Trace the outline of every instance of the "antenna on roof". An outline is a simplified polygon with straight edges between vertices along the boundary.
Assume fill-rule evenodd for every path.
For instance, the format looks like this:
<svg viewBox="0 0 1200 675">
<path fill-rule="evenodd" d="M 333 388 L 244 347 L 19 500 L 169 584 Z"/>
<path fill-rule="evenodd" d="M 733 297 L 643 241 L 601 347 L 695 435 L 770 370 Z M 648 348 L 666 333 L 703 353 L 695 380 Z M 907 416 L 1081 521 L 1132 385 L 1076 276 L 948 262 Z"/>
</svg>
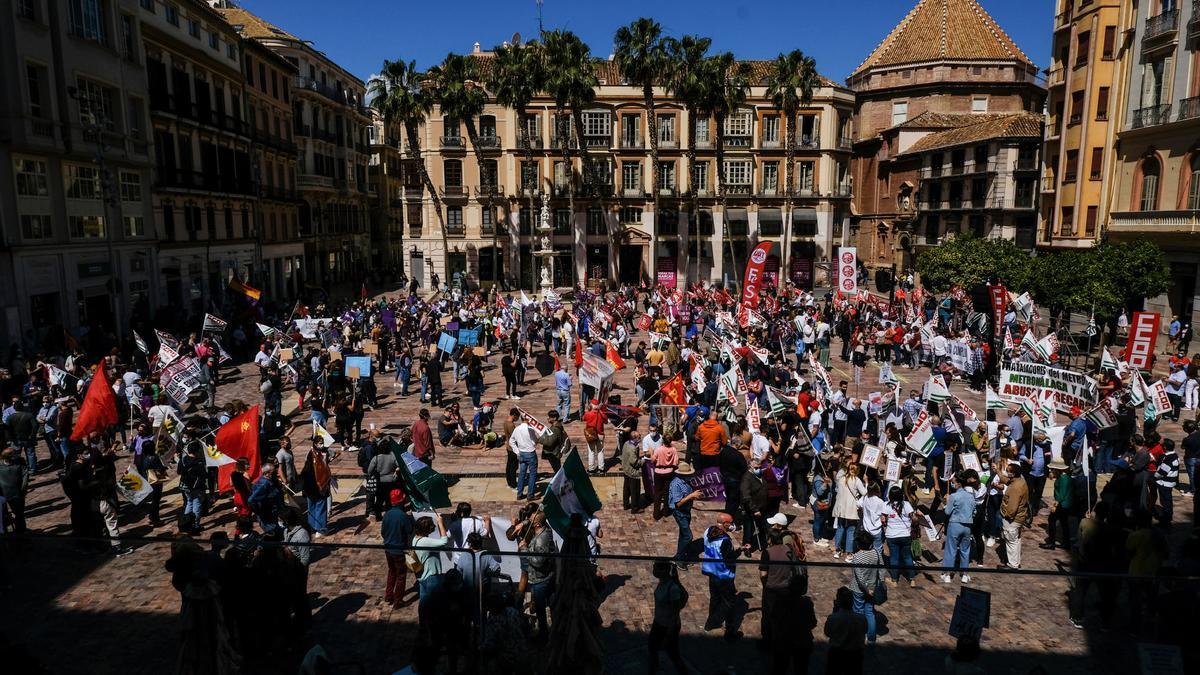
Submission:
<svg viewBox="0 0 1200 675">
<path fill-rule="evenodd" d="M 537 5 L 538 10 L 538 14 L 539 36 L 544 34 L 542 11 L 544 0 L 535 0 Z"/>
<path fill-rule="evenodd" d="M 518 32 L 514 32 L 511 39 L 511 44 L 515 47 L 520 45 L 521 38 L 521 34 Z"/>
</svg>

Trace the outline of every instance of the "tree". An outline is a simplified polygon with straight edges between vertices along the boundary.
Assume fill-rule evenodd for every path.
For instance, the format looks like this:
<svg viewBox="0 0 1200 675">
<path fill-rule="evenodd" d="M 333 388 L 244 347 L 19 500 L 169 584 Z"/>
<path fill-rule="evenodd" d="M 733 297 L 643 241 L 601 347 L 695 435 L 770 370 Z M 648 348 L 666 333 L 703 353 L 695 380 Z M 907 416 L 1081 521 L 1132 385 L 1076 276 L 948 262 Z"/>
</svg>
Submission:
<svg viewBox="0 0 1200 675">
<path fill-rule="evenodd" d="M 516 111 L 519 125 L 519 140 L 527 163 L 533 164 L 532 146 L 527 121 L 527 108 L 531 101 L 544 88 L 545 74 L 542 48 L 539 42 L 533 41 L 523 45 L 503 46 L 495 48 L 492 66 L 487 82 L 488 89 L 492 91 L 498 103 Z M 535 181 L 534 189 L 529 192 L 530 214 L 536 213 L 534 198 L 538 186 Z M 493 275 L 496 268 L 496 228 L 493 228 Z M 524 189 L 523 175 L 518 171 L 519 188 Z"/>
<path fill-rule="evenodd" d="M 665 90 L 684 105 L 688 120 L 686 156 L 691 218 L 695 222 L 693 234 L 696 242 L 696 258 L 697 278 L 699 279 L 701 254 L 700 249 L 701 238 L 699 208 L 699 198 L 694 179 L 696 156 L 695 140 L 698 116 L 710 94 L 711 84 L 704 70 L 711 39 L 692 35 L 685 35 L 679 39 L 668 38 L 665 44 L 667 59 L 666 76 L 664 86 Z"/>
<path fill-rule="evenodd" d="M 1063 251 L 1040 256 L 1034 259 L 1031 270 L 1031 283 L 1036 299 L 1050 308 L 1053 315 L 1064 311 L 1093 313 L 1102 319 L 1112 319 L 1124 308 L 1134 305 L 1143 298 L 1156 296 L 1167 291 L 1171 284 L 1170 271 L 1158 246 L 1152 242 L 1143 240 L 1131 243 L 1103 242 L 1091 249 Z"/>
<path fill-rule="evenodd" d="M 1125 301 L 1121 306 L 1128 306 L 1141 299 L 1154 297 L 1167 292 L 1172 284 L 1170 269 L 1159 246 L 1152 241 L 1143 239 L 1132 242 L 1103 242 L 1093 249 L 1104 269 L 1123 294 Z"/>
<path fill-rule="evenodd" d="M 1028 287 L 1030 272 L 1030 260 L 1028 252 L 1019 248 L 1011 241 L 999 239 L 982 239 L 969 234 L 964 234 L 955 237 L 937 247 L 921 250 L 917 257 L 916 265 L 923 287 L 935 292 L 943 292 L 956 285 L 968 290 L 996 279 L 1010 288 L 1019 289 Z"/>
<path fill-rule="evenodd" d="M 497 176 L 494 172 L 490 177 L 491 186 L 485 184 L 488 178 L 484 173 L 485 164 L 476 120 L 485 110 L 489 97 L 483 86 L 479 60 L 474 57 L 455 54 L 448 54 L 441 64 L 430 69 L 426 76 L 437 84 L 434 88 L 442 114 L 456 121 L 460 120 L 465 124 L 480 175 L 479 189 L 486 192 L 486 203 L 488 210 L 492 209 Z M 493 215 L 493 235 L 492 266 L 493 280 L 496 280 L 495 224 Z"/>
<path fill-rule="evenodd" d="M 372 107 L 380 113 L 386 123 L 398 122 L 403 125 L 408 143 L 408 152 L 412 165 L 417 167 L 425 187 L 429 192 L 439 224 L 443 248 L 442 276 L 449 282 L 448 254 L 449 249 L 445 219 L 438 194 L 429 175 L 420 146 L 419 126 L 424 123 L 434 104 L 435 98 L 432 91 L 425 86 L 426 75 L 416 69 L 415 62 L 391 61 L 385 59 L 380 73 L 369 82 L 369 92 Z"/>
<path fill-rule="evenodd" d="M 615 36 L 614 59 L 625 80 L 633 85 L 641 87 L 649 137 L 652 163 L 651 170 L 654 210 L 656 221 L 659 213 L 659 152 L 653 86 L 662 79 L 668 59 L 667 51 L 660 24 L 651 19 L 643 17 L 617 29 Z"/>
<path fill-rule="evenodd" d="M 786 147 L 784 237 L 782 255 L 783 267 L 787 269 L 791 236 L 794 169 L 795 161 L 795 129 L 799 107 L 811 104 L 814 92 L 820 82 L 814 59 L 806 56 L 798 49 L 785 54 L 780 53 L 772 63 L 767 78 L 767 96 L 771 98 L 774 106 L 786 122 Z"/>
<path fill-rule="evenodd" d="M 556 134 L 562 147 L 568 182 L 568 194 L 571 226 L 577 248 L 582 242 L 582 233 L 574 226 L 575 216 L 575 174 L 571 157 L 572 141 L 568 132 L 570 123 L 574 121 L 575 137 L 574 142 L 579 143 L 583 163 L 586 168 L 589 159 L 583 132 L 582 111 L 594 102 L 598 80 L 595 73 L 595 65 L 588 47 L 578 36 L 569 31 L 556 30 L 543 34 L 546 71 L 545 89 L 555 100 L 556 109 L 555 122 Z"/>
<path fill-rule="evenodd" d="M 725 121 L 729 115 L 737 112 L 745 102 L 750 88 L 750 68 L 748 63 L 737 61 L 731 52 L 725 52 L 706 59 L 705 76 L 712 85 L 702 110 L 712 115 L 716 123 L 716 155 L 718 190 L 721 204 L 724 236 L 729 248 L 731 261 L 739 271 L 741 266 L 736 258 L 728 223 L 727 199 L 725 182 L 724 149 Z"/>
</svg>

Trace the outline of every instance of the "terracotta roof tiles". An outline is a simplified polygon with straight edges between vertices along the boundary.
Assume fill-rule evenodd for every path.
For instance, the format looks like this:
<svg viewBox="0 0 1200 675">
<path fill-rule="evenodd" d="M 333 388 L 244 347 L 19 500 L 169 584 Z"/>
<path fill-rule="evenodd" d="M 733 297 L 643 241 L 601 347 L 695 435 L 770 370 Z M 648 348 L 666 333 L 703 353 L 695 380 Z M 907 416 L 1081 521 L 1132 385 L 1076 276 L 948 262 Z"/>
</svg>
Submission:
<svg viewBox="0 0 1200 675">
<path fill-rule="evenodd" d="M 1042 116 L 1022 111 L 1021 113 L 980 115 L 976 114 L 966 114 L 956 115 L 928 113 L 911 121 L 916 122 L 927 115 L 938 115 L 939 119 L 930 120 L 948 125 L 957 120 L 958 125 L 931 133 L 920 139 L 905 151 L 904 155 L 915 154 L 937 149 L 975 143 L 989 139 L 1022 137 L 1040 140 L 1042 136 Z M 947 118 L 959 118 L 953 120 Z"/>
</svg>

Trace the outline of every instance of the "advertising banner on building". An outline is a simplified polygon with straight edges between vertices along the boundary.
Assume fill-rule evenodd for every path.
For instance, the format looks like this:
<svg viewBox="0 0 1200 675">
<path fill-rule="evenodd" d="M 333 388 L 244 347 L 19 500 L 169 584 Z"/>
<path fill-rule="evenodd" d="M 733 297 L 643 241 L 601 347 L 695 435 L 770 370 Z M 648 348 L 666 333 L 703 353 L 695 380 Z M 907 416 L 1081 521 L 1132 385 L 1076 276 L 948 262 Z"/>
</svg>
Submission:
<svg viewBox="0 0 1200 675">
<path fill-rule="evenodd" d="M 1071 408 L 1077 406 L 1084 411 L 1090 408 L 1098 401 L 1098 390 L 1096 382 L 1085 374 L 1039 363 L 1017 362 L 1005 362 L 1001 368 L 998 394 L 1003 401 L 1018 403 L 1034 395 L 1040 399 L 1045 391 L 1052 391 L 1056 409 L 1061 412 L 1069 412 Z"/>
<path fill-rule="evenodd" d="M 855 296 L 858 292 L 857 281 L 857 258 L 856 247 L 841 247 L 838 252 L 837 271 L 837 289 L 847 298 Z"/>
<path fill-rule="evenodd" d="M 1134 368 L 1150 370 L 1161 320 L 1160 314 L 1149 312 L 1134 312 L 1129 329 L 1129 338 L 1121 358 Z"/>
</svg>

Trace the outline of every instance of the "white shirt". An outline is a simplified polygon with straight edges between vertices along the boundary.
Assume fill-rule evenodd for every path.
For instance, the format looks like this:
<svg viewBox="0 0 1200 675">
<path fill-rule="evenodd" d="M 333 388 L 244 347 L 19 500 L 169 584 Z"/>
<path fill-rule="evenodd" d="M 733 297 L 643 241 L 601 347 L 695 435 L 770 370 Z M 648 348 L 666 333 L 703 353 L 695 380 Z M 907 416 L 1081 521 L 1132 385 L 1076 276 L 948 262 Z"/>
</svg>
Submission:
<svg viewBox="0 0 1200 675">
<path fill-rule="evenodd" d="M 947 356 L 947 339 L 942 335 L 936 335 L 931 342 L 933 350 L 934 356 Z"/>
<path fill-rule="evenodd" d="M 643 454 L 650 455 L 655 450 L 663 444 L 663 438 L 660 433 L 656 439 L 649 434 L 647 434 L 643 437 L 641 446 L 642 448 Z"/>
<path fill-rule="evenodd" d="M 536 435 L 531 427 L 526 423 L 523 422 L 515 428 L 509 441 L 509 447 L 512 452 L 519 455 L 525 453 L 532 453 L 536 451 Z"/>
<path fill-rule="evenodd" d="M 906 500 L 901 502 L 901 509 L 898 513 L 890 503 L 885 502 L 882 511 L 882 515 L 887 515 L 887 521 L 885 535 L 887 539 L 909 537 L 911 532 L 911 517 L 913 509 L 910 503 Z"/>
<path fill-rule="evenodd" d="M 600 529 L 601 525 L 599 519 L 594 516 L 587 521 L 585 525 L 589 533 L 589 550 L 592 555 L 599 555 L 600 549 L 598 541 L 600 534 Z"/>
<path fill-rule="evenodd" d="M 151 407 L 147 414 L 151 421 L 153 427 L 156 428 L 160 427 L 168 414 L 174 412 L 174 408 L 167 404 L 161 404 Z"/>
<path fill-rule="evenodd" d="M 881 535 L 882 525 L 881 515 L 887 503 L 878 496 L 871 495 L 867 495 L 858 501 L 861 508 L 861 521 L 864 530 L 873 535 Z"/>
<path fill-rule="evenodd" d="M 753 433 L 750 447 L 751 457 L 752 461 L 761 461 L 770 453 L 770 442 L 765 436 L 759 433 Z"/>
<path fill-rule="evenodd" d="M 269 367 L 272 361 L 271 356 L 264 351 L 260 350 L 255 357 L 254 362 L 257 365 L 264 368 Z"/>
</svg>

